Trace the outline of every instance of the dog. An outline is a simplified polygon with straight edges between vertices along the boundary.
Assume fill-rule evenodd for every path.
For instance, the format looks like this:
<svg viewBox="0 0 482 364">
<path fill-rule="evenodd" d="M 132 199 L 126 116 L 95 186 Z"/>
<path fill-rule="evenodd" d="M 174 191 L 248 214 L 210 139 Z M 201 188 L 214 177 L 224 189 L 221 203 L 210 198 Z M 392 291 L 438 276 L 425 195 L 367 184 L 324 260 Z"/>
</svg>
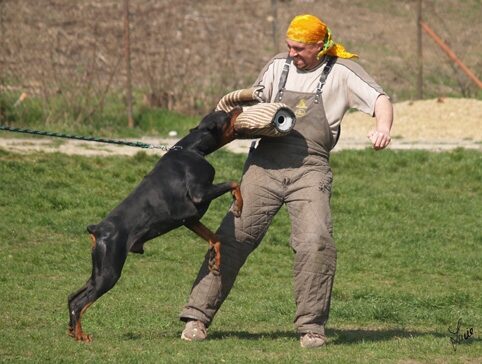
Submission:
<svg viewBox="0 0 482 364">
<path fill-rule="evenodd" d="M 219 275 L 221 259 L 219 238 L 210 230 L 200 222 L 212 200 L 228 192 L 232 192 L 233 200 L 231 210 L 235 216 L 239 217 L 242 211 L 243 203 L 239 185 L 236 181 L 213 184 L 215 169 L 204 157 L 235 139 L 237 135 L 234 126 L 237 116 L 242 112 L 242 108 L 236 108 L 229 112 L 221 111 L 213 112 L 204 117 L 196 128 L 190 130 L 189 134 L 177 142 L 157 163 L 151 172 L 147 174 L 135 189 L 97 225 L 90 225 L 87 229 L 92 239 L 92 275 L 83 287 L 69 295 L 68 304 L 70 319 L 67 333 L 79 342 L 91 342 L 93 337 L 83 332 L 81 324 L 82 316 L 90 305 L 113 287 L 119 279 L 129 251 L 142 254 L 144 243 L 181 226 L 185 226 L 207 241 L 210 246 L 210 269 L 213 274 Z"/>
</svg>

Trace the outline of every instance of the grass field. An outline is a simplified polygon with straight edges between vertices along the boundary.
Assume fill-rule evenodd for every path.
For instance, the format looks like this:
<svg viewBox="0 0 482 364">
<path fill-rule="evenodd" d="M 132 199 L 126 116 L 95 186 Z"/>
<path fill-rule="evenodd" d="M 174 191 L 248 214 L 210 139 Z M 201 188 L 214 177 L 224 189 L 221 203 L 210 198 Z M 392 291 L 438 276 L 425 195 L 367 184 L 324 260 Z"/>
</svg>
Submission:
<svg viewBox="0 0 482 364">
<path fill-rule="evenodd" d="M 183 326 L 177 316 L 187 299 L 194 279 L 208 245 L 183 227 L 147 243 L 145 255 L 130 255 L 118 284 L 88 310 L 83 321 L 84 329 L 94 337 L 93 343 L 79 344 L 67 336 L 67 295 L 82 286 L 91 273 L 90 240 L 85 226 L 99 221 L 122 199 L 126 196 L 155 164 L 156 158 L 142 152 L 133 157 L 85 157 L 43 153 L 20 156 L 0 149 L 0 356 L 2 363 L 68 363 L 72 362 L 167 363 L 482 363 L 482 228 L 482 154 L 459 149 L 452 152 L 434 153 L 419 151 L 341 151 L 331 156 L 334 177 L 332 205 L 338 260 L 330 320 L 326 329 L 331 343 L 321 350 L 302 350 L 292 323 L 294 312 L 292 277 L 293 254 L 289 248 L 289 222 L 284 209 L 275 219 L 264 241 L 246 263 L 233 290 L 211 326 L 209 339 L 202 343 L 187 343 L 179 339 Z M 217 181 L 239 179 L 245 156 L 219 151 L 208 158 L 217 167 Z M 231 197 L 223 196 L 214 202 L 202 221 L 214 230 L 228 208 Z M 451 340 L 460 318 L 461 341 L 453 347 Z M 466 339 L 462 335 L 471 329 L 474 334 Z"/>
</svg>

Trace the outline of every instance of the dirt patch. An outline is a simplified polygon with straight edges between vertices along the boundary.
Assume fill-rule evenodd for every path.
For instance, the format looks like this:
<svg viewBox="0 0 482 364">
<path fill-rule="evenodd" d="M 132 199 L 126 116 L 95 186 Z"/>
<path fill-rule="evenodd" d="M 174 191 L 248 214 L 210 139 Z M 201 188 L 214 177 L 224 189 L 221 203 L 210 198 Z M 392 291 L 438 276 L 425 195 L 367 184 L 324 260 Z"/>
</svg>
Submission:
<svg viewBox="0 0 482 364">
<path fill-rule="evenodd" d="M 438 98 L 429 100 L 403 102 L 394 104 L 394 122 L 391 135 L 392 136 L 391 149 L 426 149 L 434 151 L 448 150 L 460 147 L 470 149 L 482 150 L 482 101 L 471 99 Z M 356 112 L 346 115 L 342 123 L 342 132 L 340 140 L 335 150 L 350 148 L 359 149 L 369 146 L 366 136 L 367 132 L 375 127 L 375 120 L 364 113 Z"/>
<path fill-rule="evenodd" d="M 394 122 L 392 130 L 392 138 L 414 140 L 467 140 L 482 141 L 482 101 L 471 99 L 460 99 L 441 98 L 414 102 L 410 101 L 394 104 Z M 342 137 L 346 139 L 363 139 L 366 135 L 366 130 L 374 127 L 374 120 L 365 114 L 357 112 L 346 115 L 342 124 Z"/>
<path fill-rule="evenodd" d="M 460 147 L 470 149 L 482 150 L 482 101 L 471 99 L 456 99 L 445 98 L 439 99 L 410 102 L 405 102 L 394 104 L 395 119 L 392 131 L 392 142 L 389 148 L 394 149 L 425 149 L 433 151 L 449 150 Z M 0 133 L 0 148 L 16 153 L 57 152 L 90 156 L 98 155 L 102 156 L 115 155 L 134 155 L 143 149 L 147 153 L 161 155 L 165 152 L 160 149 L 144 149 L 129 146 L 44 137 L 46 138 L 7 139 L 8 132 Z M 346 149 L 363 149 L 369 147 L 370 143 L 366 137 L 368 131 L 375 128 L 375 119 L 359 112 L 354 112 L 346 115 L 342 123 L 342 134 L 335 151 Z M 247 153 L 252 140 L 235 140 L 224 148 L 236 153 Z M 155 146 L 171 147 L 178 139 L 162 139 L 150 137 L 134 140 Z"/>
</svg>

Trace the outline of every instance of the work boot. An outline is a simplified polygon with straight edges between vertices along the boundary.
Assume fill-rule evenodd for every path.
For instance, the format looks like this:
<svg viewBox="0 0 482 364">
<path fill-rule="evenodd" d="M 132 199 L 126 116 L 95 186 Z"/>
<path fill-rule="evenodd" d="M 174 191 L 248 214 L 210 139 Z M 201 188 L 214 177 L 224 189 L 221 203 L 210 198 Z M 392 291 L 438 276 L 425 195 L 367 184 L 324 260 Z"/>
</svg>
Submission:
<svg viewBox="0 0 482 364">
<path fill-rule="evenodd" d="M 318 348 L 324 346 L 328 341 L 326 337 L 320 334 L 309 332 L 301 335 L 300 340 L 301 347 L 306 348 Z"/>
<path fill-rule="evenodd" d="M 181 339 L 188 341 L 195 341 L 199 342 L 204 341 L 207 337 L 207 333 L 205 325 L 203 322 L 195 320 L 191 320 L 186 323 L 186 325 L 184 331 L 182 332 Z"/>
</svg>

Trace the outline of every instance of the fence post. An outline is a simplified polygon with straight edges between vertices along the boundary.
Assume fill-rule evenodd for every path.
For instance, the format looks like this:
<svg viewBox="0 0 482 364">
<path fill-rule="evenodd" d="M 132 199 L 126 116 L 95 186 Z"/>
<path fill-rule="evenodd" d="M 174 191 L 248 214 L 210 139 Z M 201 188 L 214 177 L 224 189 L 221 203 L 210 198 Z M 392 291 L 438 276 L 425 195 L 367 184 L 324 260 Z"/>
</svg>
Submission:
<svg viewBox="0 0 482 364">
<path fill-rule="evenodd" d="M 278 49 L 277 22 L 278 21 L 277 14 L 277 0 L 271 0 L 272 13 L 273 19 L 273 33 L 274 49 L 274 53 L 277 54 L 278 53 Z"/>
<path fill-rule="evenodd" d="M 419 100 L 423 99 L 423 58 L 422 35 L 422 0 L 418 0 L 418 8 L 417 31 L 418 55 L 418 73 L 417 92 L 417 96 Z"/>
<path fill-rule="evenodd" d="M 125 51 L 126 69 L 127 73 L 126 88 L 127 111 L 128 117 L 128 127 L 132 128 L 134 125 L 133 119 L 132 104 L 132 96 L 131 75 L 130 52 L 129 22 L 129 7 L 128 0 L 124 0 L 124 29 Z"/>
</svg>

